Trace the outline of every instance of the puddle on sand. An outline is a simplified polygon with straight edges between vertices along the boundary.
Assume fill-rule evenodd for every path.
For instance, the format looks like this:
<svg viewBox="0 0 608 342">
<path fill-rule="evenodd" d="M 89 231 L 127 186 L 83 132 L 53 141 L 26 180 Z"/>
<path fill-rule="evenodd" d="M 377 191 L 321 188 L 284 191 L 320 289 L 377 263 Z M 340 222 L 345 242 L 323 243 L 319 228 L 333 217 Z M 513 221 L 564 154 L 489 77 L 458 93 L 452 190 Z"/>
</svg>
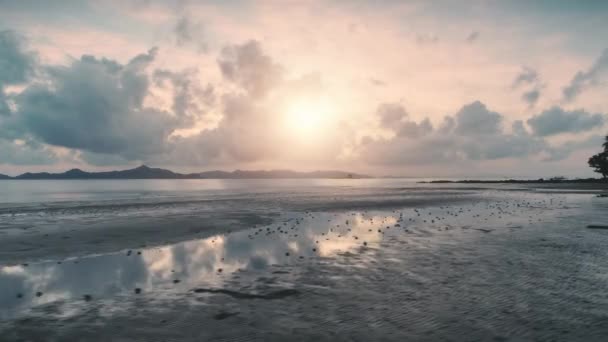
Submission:
<svg viewBox="0 0 608 342">
<path fill-rule="evenodd" d="M 410 235 L 413 243 L 447 232 L 462 234 L 488 234 L 503 230 L 519 229 L 525 224 L 539 220 L 545 215 L 554 215 L 546 210 L 563 209 L 564 197 L 530 196 L 522 198 L 521 193 L 517 198 L 495 201 L 491 200 L 459 205 L 385 211 L 363 211 L 332 213 L 311 212 L 307 213 L 295 212 L 285 213 L 282 219 L 271 225 L 194 240 L 163 247 L 121 251 L 116 253 L 55 261 L 0 267 L 0 319 L 11 319 L 27 312 L 31 308 L 56 302 L 84 302 L 93 300 L 117 298 L 124 295 L 139 296 L 194 292 L 209 295 L 225 295 L 242 299 L 277 299 L 298 294 L 290 288 L 289 275 L 298 266 L 311 261 L 331 262 L 336 258 L 361 254 L 356 266 L 360 268 L 369 267 L 372 256 L 364 254 L 360 250 L 381 248 L 384 240 Z M 285 275 L 281 289 L 267 293 L 245 293 L 224 288 L 235 281 L 245 283 L 259 279 L 260 274 L 273 275 Z M 56 315 L 67 316 L 75 314 L 64 310 Z"/>
</svg>

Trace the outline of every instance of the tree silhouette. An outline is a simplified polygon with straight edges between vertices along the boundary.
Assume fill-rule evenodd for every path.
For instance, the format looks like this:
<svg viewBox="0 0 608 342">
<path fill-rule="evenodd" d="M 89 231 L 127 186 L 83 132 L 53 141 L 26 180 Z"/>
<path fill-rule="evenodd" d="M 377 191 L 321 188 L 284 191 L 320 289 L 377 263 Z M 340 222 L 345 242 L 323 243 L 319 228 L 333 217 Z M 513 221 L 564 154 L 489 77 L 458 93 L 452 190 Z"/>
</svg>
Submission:
<svg viewBox="0 0 608 342">
<path fill-rule="evenodd" d="M 588 162 L 589 166 L 593 168 L 595 172 L 600 173 L 605 180 L 608 180 L 608 137 L 607 135 L 603 144 L 604 151 L 597 154 L 591 157 Z"/>
</svg>

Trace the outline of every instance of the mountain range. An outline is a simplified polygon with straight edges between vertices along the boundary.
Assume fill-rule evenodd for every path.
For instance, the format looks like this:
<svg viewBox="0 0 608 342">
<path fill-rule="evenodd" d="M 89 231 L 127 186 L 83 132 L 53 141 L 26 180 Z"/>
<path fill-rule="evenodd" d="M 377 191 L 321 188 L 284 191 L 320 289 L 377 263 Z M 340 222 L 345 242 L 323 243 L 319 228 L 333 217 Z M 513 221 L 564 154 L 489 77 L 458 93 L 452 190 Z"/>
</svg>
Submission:
<svg viewBox="0 0 608 342">
<path fill-rule="evenodd" d="M 297 178 L 303 179 L 310 178 L 329 178 L 333 179 L 356 178 L 371 178 L 370 176 L 340 171 L 324 171 L 300 172 L 288 170 L 265 170 L 255 171 L 237 170 L 230 172 L 217 170 L 194 173 L 183 174 L 160 168 L 153 168 L 143 165 L 133 169 L 115 171 L 93 172 L 88 172 L 78 169 L 74 169 L 61 173 L 51 173 L 47 172 L 31 173 L 29 172 L 13 177 L 0 174 L 0 179 L 33 180 L 56 179 L 56 180 L 65 179 L 264 179 Z"/>
</svg>

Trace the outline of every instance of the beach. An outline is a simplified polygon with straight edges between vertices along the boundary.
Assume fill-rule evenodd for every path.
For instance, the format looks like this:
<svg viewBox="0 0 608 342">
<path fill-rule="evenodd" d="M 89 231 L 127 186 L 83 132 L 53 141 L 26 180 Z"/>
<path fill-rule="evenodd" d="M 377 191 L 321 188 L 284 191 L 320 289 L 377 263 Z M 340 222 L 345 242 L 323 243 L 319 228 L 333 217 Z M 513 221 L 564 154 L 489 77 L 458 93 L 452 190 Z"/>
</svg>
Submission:
<svg viewBox="0 0 608 342">
<path fill-rule="evenodd" d="M 540 340 L 567 341 L 602 341 L 608 334 L 608 285 L 606 281 L 608 230 L 586 228 L 608 223 L 608 199 L 598 197 L 603 188 L 525 184 L 423 184 L 407 179 L 366 179 L 358 180 L 228 180 L 0 181 L 4 195 L 0 208 L 0 331 L 3 341 L 131 341 L 272 340 L 497 341 Z"/>
</svg>

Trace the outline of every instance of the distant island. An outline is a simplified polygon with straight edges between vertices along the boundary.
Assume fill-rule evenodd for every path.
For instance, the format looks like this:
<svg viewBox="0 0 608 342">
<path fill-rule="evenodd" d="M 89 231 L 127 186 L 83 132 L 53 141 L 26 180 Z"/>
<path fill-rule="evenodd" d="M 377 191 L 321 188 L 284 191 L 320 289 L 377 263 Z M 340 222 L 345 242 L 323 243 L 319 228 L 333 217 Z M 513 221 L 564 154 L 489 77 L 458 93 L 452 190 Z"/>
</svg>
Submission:
<svg viewBox="0 0 608 342">
<path fill-rule="evenodd" d="M 236 170 L 231 172 L 218 170 L 184 174 L 165 169 L 157 168 L 153 168 L 143 165 L 133 169 L 116 171 L 94 172 L 88 172 L 78 169 L 74 169 L 61 173 L 50 173 L 46 172 L 32 173 L 28 172 L 14 177 L 0 174 L 0 180 L 58 180 L 81 179 L 286 179 L 290 178 L 305 179 L 319 178 L 338 179 L 352 179 L 371 178 L 370 176 L 340 171 L 323 171 L 301 172 L 286 170 L 262 170 L 256 171 Z"/>
</svg>

